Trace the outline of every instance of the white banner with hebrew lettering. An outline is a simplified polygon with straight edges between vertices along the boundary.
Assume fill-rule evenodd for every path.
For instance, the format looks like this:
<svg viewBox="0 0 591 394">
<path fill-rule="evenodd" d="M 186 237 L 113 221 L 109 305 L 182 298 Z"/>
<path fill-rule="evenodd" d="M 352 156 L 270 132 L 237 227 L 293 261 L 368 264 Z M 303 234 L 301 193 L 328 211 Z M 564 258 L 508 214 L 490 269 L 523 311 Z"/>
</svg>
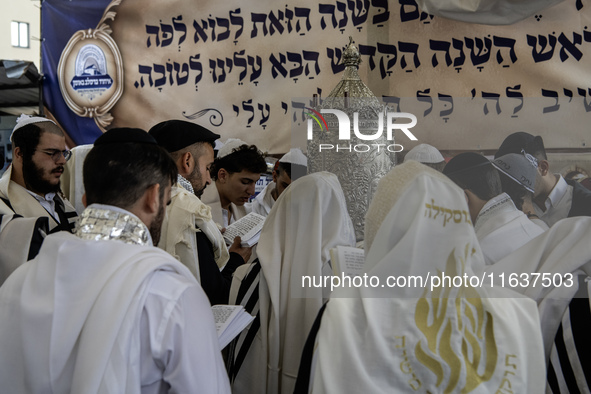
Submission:
<svg viewBox="0 0 591 394">
<path fill-rule="evenodd" d="M 566 1 L 511 26 L 485 26 L 453 21 L 422 13 L 413 0 L 354 0 L 311 2 L 298 0 L 286 4 L 268 1 L 246 1 L 122 0 L 120 5 L 113 7 L 112 36 L 122 56 L 124 82 L 123 93 L 109 113 L 114 119 L 105 127 L 130 126 L 148 129 L 157 122 L 171 118 L 191 120 L 210 128 L 224 138 L 238 137 L 272 153 L 286 152 L 291 146 L 290 130 L 304 118 L 293 112 L 292 102 L 296 97 L 326 96 L 339 81 L 343 70 L 340 59 L 351 35 L 362 54 L 361 77 L 375 94 L 401 111 L 412 112 L 420 119 L 414 131 L 421 142 L 428 142 L 442 149 L 495 149 L 509 132 L 523 130 L 542 135 L 548 148 L 577 148 L 585 146 L 591 101 L 591 33 L 588 29 L 591 7 L 578 1 Z"/>
</svg>

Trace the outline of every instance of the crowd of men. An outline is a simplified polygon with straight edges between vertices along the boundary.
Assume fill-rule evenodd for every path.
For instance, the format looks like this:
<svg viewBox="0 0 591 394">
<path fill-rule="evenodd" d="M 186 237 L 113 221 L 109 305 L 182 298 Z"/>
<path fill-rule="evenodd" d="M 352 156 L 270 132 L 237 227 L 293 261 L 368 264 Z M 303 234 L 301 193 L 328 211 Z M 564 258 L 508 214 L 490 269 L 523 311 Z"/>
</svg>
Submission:
<svg viewBox="0 0 591 394">
<path fill-rule="evenodd" d="M 161 122 L 148 131 L 131 128 L 110 129 L 87 148 L 67 150 L 64 132 L 48 118 L 20 116 L 12 133 L 13 162 L 0 179 L 0 388 L 10 393 L 251 393 L 532 392 L 589 392 L 591 369 L 587 335 L 591 319 L 587 279 L 591 274 L 591 192 L 583 184 L 551 172 L 542 138 L 523 132 L 508 135 L 492 159 L 470 151 L 446 160 L 436 148 L 422 143 L 407 153 L 403 161 L 382 178 L 365 218 L 365 273 L 380 280 L 381 286 L 301 289 L 302 276 L 326 277 L 332 275 L 331 248 L 357 245 L 338 177 L 328 172 L 307 174 L 307 157 L 298 149 L 292 149 L 276 162 L 270 183 L 252 200 L 256 184 L 269 168 L 262 150 L 235 138 L 214 151 L 220 136 L 199 125 L 178 119 Z M 215 304 L 240 304 L 256 318 L 226 349 L 220 349 L 211 308 Z M 238 236 L 228 247 L 222 235 L 226 228 L 252 211 L 266 217 L 258 246 L 246 247 Z M 445 273 L 454 277 L 491 278 L 488 282 L 412 287 L 383 286 L 392 277 L 444 278 Z"/>
</svg>

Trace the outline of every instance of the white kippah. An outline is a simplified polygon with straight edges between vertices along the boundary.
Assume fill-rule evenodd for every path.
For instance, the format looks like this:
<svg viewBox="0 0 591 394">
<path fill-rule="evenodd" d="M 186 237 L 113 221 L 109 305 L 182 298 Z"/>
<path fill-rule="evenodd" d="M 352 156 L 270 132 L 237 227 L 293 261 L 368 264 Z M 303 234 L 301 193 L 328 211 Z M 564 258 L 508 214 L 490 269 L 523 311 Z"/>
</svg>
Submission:
<svg viewBox="0 0 591 394">
<path fill-rule="evenodd" d="M 15 131 L 29 124 L 44 122 L 50 122 L 57 126 L 55 122 L 47 118 L 31 116 L 32 115 L 21 114 L 17 119 L 16 124 L 12 131 L 10 138 L 11 142 L 13 140 L 13 136 Z"/>
<path fill-rule="evenodd" d="M 247 143 L 239 139 L 231 138 L 230 137 L 223 145 L 219 150 L 218 153 L 217 158 L 221 158 L 231 154 L 234 149 L 239 147 L 243 145 L 248 145 Z"/>
<path fill-rule="evenodd" d="M 280 159 L 279 158 L 279 162 L 284 163 L 288 163 L 296 165 L 299 165 L 307 167 L 307 158 L 302 152 L 299 148 L 293 148 Z"/>
<path fill-rule="evenodd" d="M 219 152 L 219 151 L 223 146 L 224 144 L 220 141 L 222 140 L 219 139 L 215 140 L 214 145 L 215 143 L 214 150 Z"/>
<path fill-rule="evenodd" d="M 403 162 L 407 162 L 409 160 L 413 160 L 417 161 L 421 163 L 431 163 L 429 164 L 439 163 L 445 160 L 439 151 L 434 147 L 428 144 L 419 144 L 410 150 L 406 155 Z"/>
</svg>

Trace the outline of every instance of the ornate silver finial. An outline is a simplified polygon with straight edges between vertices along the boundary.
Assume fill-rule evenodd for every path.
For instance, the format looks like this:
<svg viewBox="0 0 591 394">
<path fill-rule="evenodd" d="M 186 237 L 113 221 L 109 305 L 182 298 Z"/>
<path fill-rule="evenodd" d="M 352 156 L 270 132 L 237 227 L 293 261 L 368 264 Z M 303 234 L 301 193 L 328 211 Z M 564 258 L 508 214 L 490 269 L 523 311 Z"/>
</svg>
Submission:
<svg viewBox="0 0 591 394">
<path fill-rule="evenodd" d="M 385 116 L 385 109 L 383 104 L 371 91 L 360 78 L 358 71 L 361 60 L 360 53 L 351 38 L 342 56 L 342 63 L 345 67 L 340 82 L 316 108 L 317 110 L 326 109 L 338 110 L 347 114 L 354 122 L 350 123 L 350 141 L 339 140 L 339 128 L 331 126 L 339 124 L 335 114 L 329 113 L 325 115 L 331 130 L 322 132 L 322 127 L 313 125 L 314 131 L 314 138 L 308 141 L 308 172 L 327 171 L 336 174 L 346 197 L 348 210 L 354 226 L 357 242 L 364 239 L 365 214 L 376 190 L 379 179 L 387 173 L 395 163 L 395 154 L 385 148 L 381 149 L 362 148 L 368 142 L 358 137 L 358 132 L 365 135 L 374 135 L 379 126 L 379 118 Z M 384 135 L 371 142 L 379 146 L 394 144 L 394 140 L 386 140 Z M 321 144 L 337 147 L 336 150 L 320 150 Z"/>
<path fill-rule="evenodd" d="M 349 36 L 349 43 L 345 49 L 343 53 L 343 63 L 346 67 L 353 66 L 358 68 L 361 61 L 360 53 L 356 46 L 353 44 L 353 40 L 352 36 Z"/>
</svg>

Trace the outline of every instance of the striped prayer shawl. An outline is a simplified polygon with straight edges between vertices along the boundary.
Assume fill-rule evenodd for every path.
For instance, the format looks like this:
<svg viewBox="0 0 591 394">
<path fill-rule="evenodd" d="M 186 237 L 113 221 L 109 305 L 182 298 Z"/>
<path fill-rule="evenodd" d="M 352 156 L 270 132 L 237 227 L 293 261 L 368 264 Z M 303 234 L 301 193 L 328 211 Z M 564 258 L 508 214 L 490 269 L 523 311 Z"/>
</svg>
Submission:
<svg viewBox="0 0 591 394">
<path fill-rule="evenodd" d="M 591 314 L 589 296 L 582 298 L 573 298 L 564 314 L 555 338 L 549 362 L 547 376 L 548 386 L 553 394 L 564 393 L 589 393 L 591 385 L 591 338 L 588 331 L 591 326 Z M 587 284 L 581 280 L 579 289 L 587 293 Z"/>
<path fill-rule="evenodd" d="M 49 218 L 45 217 L 29 218 L 24 218 L 16 214 L 0 214 L 0 286 L 10 274 L 23 263 L 33 258 L 38 254 L 44 239 L 49 230 Z"/>
<path fill-rule="evenodd" d="M 251 324 L 229 345 L 229 349 L 227 363 L 227 369 L 231 384 L 236 377 L 260 327 L 259 294 L 259 287 L 261 266 L 257 258 L 252 264 L 242 281 L 237 294 L 236 300 L 230 300 L 230 304 L 243 305 L 247 312 L 255 317 Z"/>
</svg>

